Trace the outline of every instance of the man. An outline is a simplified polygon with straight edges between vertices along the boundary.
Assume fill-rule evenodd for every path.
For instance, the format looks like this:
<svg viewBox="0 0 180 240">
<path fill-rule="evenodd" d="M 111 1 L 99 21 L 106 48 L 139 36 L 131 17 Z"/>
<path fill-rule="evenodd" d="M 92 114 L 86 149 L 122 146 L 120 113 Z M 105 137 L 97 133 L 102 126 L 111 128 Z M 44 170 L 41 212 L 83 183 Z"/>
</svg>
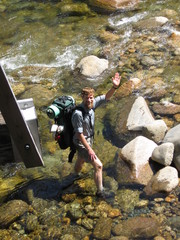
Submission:
<svg viewBox="0 0 180 240">
<path fill-rule="evenodd" d="M 103 167 L 102 162 L 97 158 L 96 154 L 92 148 L 94 132 L 94 110 L 98 107 L 103 103 L 109 100 L 113 95 L 115 91 L 118 87 L 120 83 L 121 78 L 117 72 L 112 79 L 113 87 L 104 95 L 99 96 L 94 99 L 94 90 L 91 88 L 84 88 L 81 94 L 82 98 L 82 102 L 79 106 L 83 109 L 83 111 L 79 110 L 75 110 L 72 116 L 72 123 L 75 132 L 73 140 L 78 152 L 78 156 L 77 160 L 75 164 L 75 172 L 78 173 L 80 172 L 85 161 L 86 162 L 91 163 L 94 169 L 94 179 L 97 189 L 96 195 L 99 197 L 104 197 L 105 193 L 103 186 L 102 175 L 102 171 Z"/>
</svg>

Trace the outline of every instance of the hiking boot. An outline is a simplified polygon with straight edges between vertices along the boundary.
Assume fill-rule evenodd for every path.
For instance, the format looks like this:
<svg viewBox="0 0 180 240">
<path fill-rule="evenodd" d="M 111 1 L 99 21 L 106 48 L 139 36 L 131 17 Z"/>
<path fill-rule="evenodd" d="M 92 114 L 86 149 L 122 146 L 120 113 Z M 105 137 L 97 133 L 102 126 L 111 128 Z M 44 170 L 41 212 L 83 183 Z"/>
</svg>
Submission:
<svg viewBox="0 0 180 240">
<path fill-rule="evenodd" d="M 104 199 L 108 198 L 112 198 L 114 195 L 115 194 L 111 191 L 109 191 L 104 189 L 101 191 L 97 191 L 96 193 L 96 197 Z"/>
</svg>

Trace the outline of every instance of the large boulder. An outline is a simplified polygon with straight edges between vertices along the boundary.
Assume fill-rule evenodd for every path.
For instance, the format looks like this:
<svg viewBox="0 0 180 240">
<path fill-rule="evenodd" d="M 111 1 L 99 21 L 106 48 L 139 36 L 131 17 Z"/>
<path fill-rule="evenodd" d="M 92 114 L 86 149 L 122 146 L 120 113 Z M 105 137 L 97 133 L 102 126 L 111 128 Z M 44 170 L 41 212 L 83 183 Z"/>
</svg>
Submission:
<svg viewBox="0 0 180 240">
<path fill-rule="evenodd" d="M 149 124 L 151 124 L 155 121 L 152 115 L 144 98 L 140 96 L 135 101 L 132 107 L 127 120 L 127 125 L 128 130 L 135 131 L 142 131 L 143 127 Z"/>
<path fill-rule="evenodd" d="M 139 136 L 137 137 L 122 148 L 121 153 L 122 158 L 127 161 L 131 163 L 131 165 L 134 165 L 137 170 L 139 166 L 146 164 L 149 160 L 155 147 L 157 147 L 157 144 L 150 140 L 142 136 Z"/>
<path fill-rule="evenodd" d="M 167 166 L 157 172 L 151 179 L 147 185 L 144 189 L 147 195 L 152 195 L 159 192 L 164 192 L 168 193 L 172 191 L 173 189 L 177 187 L 179 183 L 178 172 L 175 168 L 170 166 Z"/>
<path fill-rule="evenodd" d="M 98 9 L 104 12 L 112 12 L 122 9 L 131 9 L 138 4 L 139 0 L 110 0 L 112 1 L 106 0 L 89 0 L 89 4 L 97 9 Z"/>
<path fill-rule="evenodd" d="M 137 177 L 137 174 L 133 172 L 133 168 L 132 167 L 129 163 L 125 161 L 119 156 L 116 161 L 115 164 L 115 177 L 116 181 L 120 184 L 133 184 L 134 186 L 134 183 L 145 185 L 148 183 L 153 175 L 153 172 L 149 163 L 149 162 L 139 169 L 139 173 Z"/>
<path fill-rule="evenodd" d="M 104 59 L 101 59 L 93 55 L 89 56 L 88 56 L 82 59 L 77 66 L 78 69 L 79 67 L 81 74 L 82 74 L 87 77 L 91 77 L 91 78 L 99 76 L 102 72 L 108 68 L 108 60 Z"/>
<path fill-rule="evenodd" d="M 123 147 L 120 153 L 120 158 L 127 162 L 130 167 L 131 173 L 131 178 L 138 179 L 140 178 L 142 180 L 137 182 L 139 182 L 142 184 L 146 184 L 147 182 L 147 164 L 149 167 L 149 160 L 155 147 L 157 147 L 157 144 L 150 140 L 142 136 L 138 136 Z M 152 170 L 150 176 L 151 177 L 152 175 Z M 145 173 L 144 170 L 144 169 L 146 169 Z M 143 179 L 142 177 L 143 175 Z"/>
<path fill-rule="evenodd" d="M 163 140 L 164 143 L 169 142 L 173 143 L 174 145 L 174 157 L 173 161 L 175 165 L 179 172 L 180 170 L 180 124 L 178 124 L 178 125 L 170 129 L 165 136 Z"/>
</svg>

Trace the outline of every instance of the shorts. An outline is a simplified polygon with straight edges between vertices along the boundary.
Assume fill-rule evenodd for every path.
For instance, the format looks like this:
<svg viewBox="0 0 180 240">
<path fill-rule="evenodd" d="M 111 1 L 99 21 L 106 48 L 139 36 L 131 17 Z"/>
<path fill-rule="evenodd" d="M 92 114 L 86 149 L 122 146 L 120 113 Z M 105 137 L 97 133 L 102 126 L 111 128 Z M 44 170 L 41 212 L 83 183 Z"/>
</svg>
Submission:
<svg viewBox="0 0 180 240">
<path fill-rule="evenodd" d="M 78 153 L 78 157 L 84 160 L 84 161 L 89 163 L 90 162 L 89 155 L 87 150 L 82 143 L 79 142 L 79 143 L 75 145 Z M 89 145 L 92 147 L 93 142 L 93 138 L 90 138 L 86 139 Z"/>
</svg>

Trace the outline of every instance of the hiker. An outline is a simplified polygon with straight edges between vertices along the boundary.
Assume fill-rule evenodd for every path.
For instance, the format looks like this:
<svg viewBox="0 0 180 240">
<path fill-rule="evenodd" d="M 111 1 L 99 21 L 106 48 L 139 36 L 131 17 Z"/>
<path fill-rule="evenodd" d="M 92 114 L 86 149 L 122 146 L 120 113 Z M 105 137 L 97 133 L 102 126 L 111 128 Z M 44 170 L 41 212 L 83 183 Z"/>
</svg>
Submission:
<svg viewBox="0 0 180 240">
<path fill-rule="evenodd" d="M 78 154 L 77 160 L 75 164 L 75 173 L 79 174 L 81 170 L 84 163 L 85 162 L 91 163 L 94 168 L 94 180 L 97 188 L 96 197 L 104 197 L 105 193 L 103 186 L 102 177 L 102 170 L 103 166 L 101 162 L 96 155 L 96 154 L 92 148 L 94 133 L 94 110 L 98 107 L 103 103 L 107 101 L 111 98 L 118 87 L 120 83 L 121 78 L 117 72 L 112 79 L 113 87 L 104 95 L 99 96 L 94 98 L 94 89 L 90 88 L 84 88 L 81 93 L 82 102 L 79 106 L 83 108 L 85 113 L 83 117 L 82 111 L 76 109 L 72 115 L 72 124 L 74 129 L 75 135 L 74 133 L 73 141 L 76 147 Z"/>
</svg>

